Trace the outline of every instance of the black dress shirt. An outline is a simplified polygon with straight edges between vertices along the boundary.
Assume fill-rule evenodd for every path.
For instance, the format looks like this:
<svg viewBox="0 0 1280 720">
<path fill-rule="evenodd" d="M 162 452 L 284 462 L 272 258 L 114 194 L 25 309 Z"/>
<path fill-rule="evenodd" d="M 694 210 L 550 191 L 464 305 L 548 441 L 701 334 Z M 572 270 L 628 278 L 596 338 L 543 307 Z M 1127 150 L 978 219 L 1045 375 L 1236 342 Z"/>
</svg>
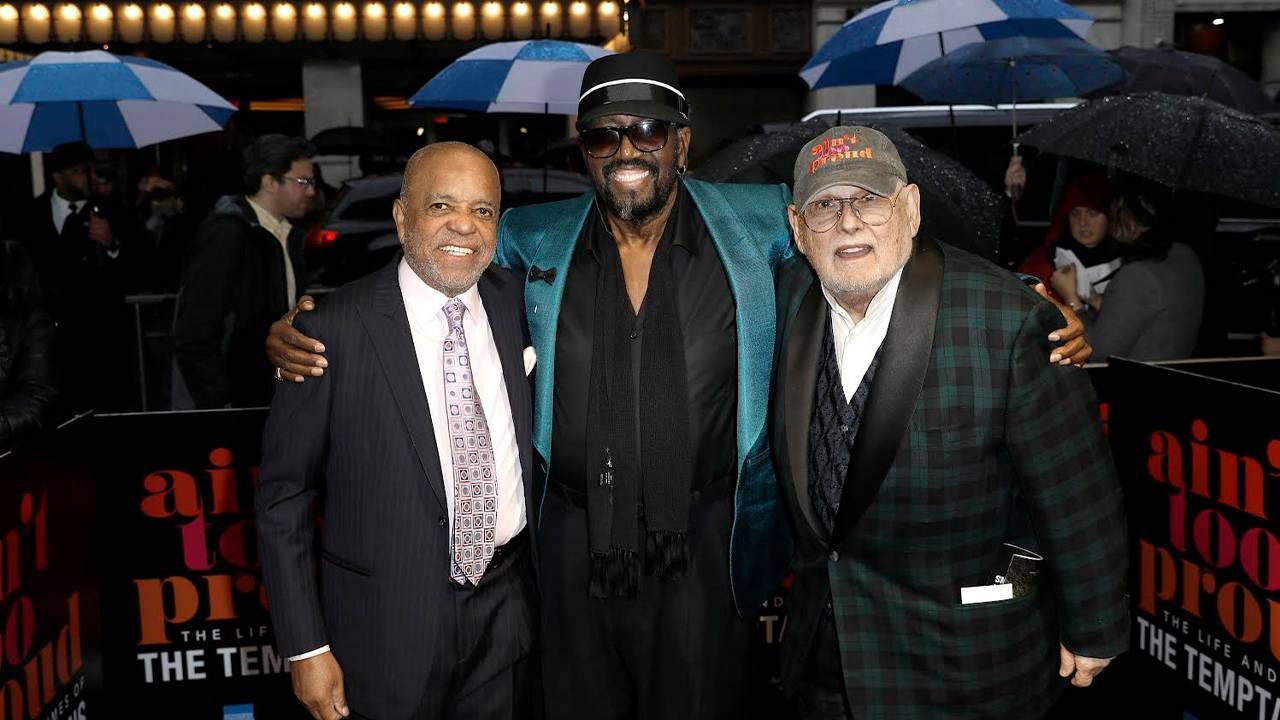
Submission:
<svg viewBox="0 0 1280 720">
<path fill-rule="evenodd" d="M 736 462 L 737 346 L 735 302 L 716 247 L 690 195 L 681 183 L 675 208 L 664 232 L 673 243 L 671 257 L 677 309 L 684 346 L 691 440 L 694 458 L 692 491 L 734 474 Z M 598 273 L 615 270 L 598 260 L 597 244 L 614 241 L 597 205 L 582 229 L 569 269 L 559 315 L 556 346 L 551 478 L 573 491 L 585 491 L 588 474 L 598 471 L 586 463 L 587 420 Z M 637 397 L 647 392 L 664 392 L 665 388 L 639 388 L 639 370 L 647 303 L 642 304 L 631 333 Z"/>
</svg>

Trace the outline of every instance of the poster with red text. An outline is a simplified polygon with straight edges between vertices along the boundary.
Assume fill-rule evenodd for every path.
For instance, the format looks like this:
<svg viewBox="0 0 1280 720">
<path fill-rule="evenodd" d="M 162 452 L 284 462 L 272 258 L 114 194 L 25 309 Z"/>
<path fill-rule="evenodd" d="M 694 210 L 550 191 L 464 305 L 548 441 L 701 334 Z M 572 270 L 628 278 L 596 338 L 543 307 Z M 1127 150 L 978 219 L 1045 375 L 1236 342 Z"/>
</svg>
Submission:
<svg viewBox="0 0 1280 720">
<path fill-rule="evenodd" d="M 293 697 L 285 660 L 275 648 L 260 571 L 253 503 L 265 410 L 231 410 L 106 416 L 94 418 L 99 456 L 114 458 L 99 469 L 103 538 L 111 559 L 103 568 L 103 613 L 110 619 L 105 632 L 107 698 L 116 716 L 220 720 L 231 717 L 241 720 L 308 717 Z"/>
<path fill-rule="evenodd" d="M 93 541 L 95 534 L 95 484 L 86 464 L 91 459 L 73 449 L 83 447 L 85 424 L 81 419 L 49 434 L 43 443 L 0 457 L 0 720 L 93 720 L 104 717 L 101 695 L 100 621 L 95 568 L 100 557 Z"/>
<path fill-rule="evenodd" d="M 1145 717 L 1280 719 L 1280 391 L 1199 374 L 1196 370 L 1245 377 L 1227 367 L 1184 365 L 1156 366 L 1113 359 L 1110 371 L 1112 445 L 1125 489 L 1130 527 L 1134 640 L 1132 653 L 1142 662 L 1144 687 L 1132 690 L 1151 704 Z M 1255 365 L 1247 373 L 1256 375 L 1261 368 Z"/>
</svg>

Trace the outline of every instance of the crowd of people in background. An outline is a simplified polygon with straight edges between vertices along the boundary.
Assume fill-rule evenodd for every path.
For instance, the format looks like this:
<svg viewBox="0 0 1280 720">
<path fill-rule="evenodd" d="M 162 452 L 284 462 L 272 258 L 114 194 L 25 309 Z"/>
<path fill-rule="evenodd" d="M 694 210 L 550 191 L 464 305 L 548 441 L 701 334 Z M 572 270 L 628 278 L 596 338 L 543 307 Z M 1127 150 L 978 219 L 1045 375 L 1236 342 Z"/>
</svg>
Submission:
<svg viewBox="0 0 1280 720">
<path fill-rule="evenodd" d="M 270 399 L 271 377 L 260 348 L 265 328 L 310 285 L 302 236 L 323 221 L 338 192 L 323 182 L 313 147 L 301 139 L 268 134 L 249 146 L 242 163 L 242 194 L 223 197 L 215 204 L 187 202 L 179 184 L 158 168 L 147 168 L 135 184 L 104 154 L 79 143 L 63 145 L 44 156 L 48 190 L 3 221 L 5 285 L 0 305 L 5 334 L 0 337 L 0 438 L 21 436 L 37 417 L 53 412 L 137 410 L 151 372 L 152 394 L 162 384 L 163 409 L 263 405 Z M 1063 186 L 1044 241 L 1024 258 L 1000 258 L 1043 281 L 1082 315 L 1098 361 L 1114 355 L 1152 361 L 1185 358 L 1195 353 L 1204 310 L 1206 278 L 1197 254 L 1211 238 L 1188 236 L 1212 224 L 1190 222 L 1168 192 L 1104 174 L 1102 168 L 1079 168 Z M 125 298 L 140 293 L 164 295 L 171 354 L 140 372 L 144 332 L 138 311 Z M 1006 191 L 1016 196 L 1027 179 L 1019 158 L 1006 173 Z M 12 396 L 41 409 L 26 413 L 10 409 Z M 260 186 L 255 179 L 263 169 L 272 181 Z"/>
<path fill-rule="evenodd" d="M 1146 362 L 1191 358 L 1197 346 L 1205 309 L 1206 280 L 1201 262 L 1193 247 L 1207 245 L 1213 219 L 1197 216 L 1198 207 L 1178 208 L 1171 190 L 1132 177 L 1109 177 L 1091 168 L 1074 174 L 1063 192 L 1042 245 L 1031 251 L 1019 266 L 1019 270 L 1044 280 L 1058 298 L 1080 313 L 1097 360 L 1119 356 Z M 1026 181 L 1025 170 L 1016 155 L 1006 174 L 1007 195 L 1018 196 Z"/>
</svg>

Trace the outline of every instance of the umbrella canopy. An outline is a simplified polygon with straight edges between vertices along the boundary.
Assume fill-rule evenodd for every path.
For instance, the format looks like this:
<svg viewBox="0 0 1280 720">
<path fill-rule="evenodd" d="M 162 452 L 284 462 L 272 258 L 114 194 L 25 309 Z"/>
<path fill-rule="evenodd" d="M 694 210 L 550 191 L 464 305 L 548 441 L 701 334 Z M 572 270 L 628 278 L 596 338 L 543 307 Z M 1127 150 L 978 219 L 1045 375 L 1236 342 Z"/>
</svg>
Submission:
<svg viewBox="0 0 1280 720">
<path fill-rule="evenodd" d="M 1096 98 L 1064 112 L 1018 137 L 1018 142 L 1038 148 L 1043 152 L 1081 159 L 1179 189 L 1200 191 L 1271 207 L 1280 207 L 1280 132 L 1262 120 L 1207 99 L 1156 93 Z"/>
<path fill-rule="evenodd" d="M 1124 80 L 1124 72 L 1105 52 L 1078 38 L 1036 38 L 1014 37 L 968 45 L 930 62 L 905 79 L 901 85 L 925 100 L 934 102 L 992 104 L 1079 96 L 1083 93 Z"/>
<path fill-rule="evenodd" d="M 43 52 L 31 60 L 0 64 L 0 151 L 15 153 L 46 151 L 65 142 L 82 141 L 96 148 L 135 148 L 191 135 L 220 130 L 236 107 L 197 81 L 167 65 L 144 58 L 118 56 L 99 50 L 80 52 Z"/>
<path fill-rule="evenodd" d="M 587 65 L 595 59 L 612 53 L 602 47 L 554 40 L 533 40 L 489 44 L 462 56 L 436 75 L 410 98 L 411 106 L 459 109 L 484 112 L 541 113 L 569 115 L 576 113 L 583 74 Z"/>
<path fill-rule="evenodd" d="M 1236 68 L 1212 56 L 1166 48 L 1139 48 L 1126 46 L 1110 51 L 1111 58 L 1127 72 L 1121 81 L 1088 94 L 1089 97 L 1152 91 L 1156 91 L 1179 95 L 1203 96 L 1227 106 L 1258 115 L 1280 111 L 1280 107 L 1268 96 L 1260 83 Z"/>
<path fill-rule="evenodd" d="M 844 24 L 805 65 L 800 74 L 813 89 L 831 86 L 866 84 L 896 85 L 931 60 L 969 44 L 1008 37 L 1085 37 L 1093 21 L 1086 13 L 1056 0 L 887 0 L 865 10 Z"/>
<path fill-rule="evenodd" d="M 1005 210 L 1005 200 L 966 167 L 946 155 L 927 146 L 898 126 L 873 122 L 872 126 L 885 134 L 895 143 L 911 181 L 921 188 L 922 224 L 919 234 L 937 238 L 992 259 L 996 258 Z M 806 143 L 830 127 L 826 120 L 820 118 L 740 139 L 717 151 L 692 174 L 699 179 L 714 182 L 784 183 L 792 185 L 795 158 Z"/>
</svg>

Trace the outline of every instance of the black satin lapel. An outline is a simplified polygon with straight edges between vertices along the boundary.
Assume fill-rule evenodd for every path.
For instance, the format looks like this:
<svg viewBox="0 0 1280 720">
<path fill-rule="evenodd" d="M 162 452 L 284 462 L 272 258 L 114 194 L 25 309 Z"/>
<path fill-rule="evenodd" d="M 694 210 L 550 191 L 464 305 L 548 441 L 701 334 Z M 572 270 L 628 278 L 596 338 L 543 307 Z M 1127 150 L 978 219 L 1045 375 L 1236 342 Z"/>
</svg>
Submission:
<svg viewBox="0 0 1280 720">
<path fill-rule="evenodd" d="M 847 537 L 876 496 L 896 455 L 921 390 L 930 361 L 936 321 L 942 290 L 943 260 L 940 249 L 930 240 L 921 238 L 916 252 L 904 269 L 879 363 L 859 427 L 832 537 L 838 542 Z"/>
<path fill-rule="evenodd" d="M 785 357 L 779 381 L 784 393 L 784 433 L 788 455 L 788 463 L 797 502 L 810 525 L 821 538 L 826 536 L 825 529 L 815 516 L 809 494 L 808 457 L 809 450 L 808 443 L 817 373 L 817 364 L 827 320 L 828 309 L 820 286 L 816 281 L 811 284 L 790 324 L 786 340 Z"/>
<path fill-rule="evenodd" d="M 369 334 L 387 380 L 392 389 L 392 394 L 424 473 L 441 509 L 448 510 L 441 467 L 428 405 L 407 316 L 398 282 L 398 261 L 381 270 L 375 289 L 374 312 L 363 316 L 369 326 Z"/>
<path fill-rule="evenodd" d="M 502 284 L 517 282 L 509 277 L 504 278 L 492 271 L 487 271 L 479 280 L 478 287 L 498 351 L 508 396 L 519 453 L 527 507 L 532 508 L 533 489 L 531 392 L 528 378 L 525 374 L 523 353 L 525 345 L 525 335 L 522 329 L 523 293 L 503 288 Z"/>
</svg>

